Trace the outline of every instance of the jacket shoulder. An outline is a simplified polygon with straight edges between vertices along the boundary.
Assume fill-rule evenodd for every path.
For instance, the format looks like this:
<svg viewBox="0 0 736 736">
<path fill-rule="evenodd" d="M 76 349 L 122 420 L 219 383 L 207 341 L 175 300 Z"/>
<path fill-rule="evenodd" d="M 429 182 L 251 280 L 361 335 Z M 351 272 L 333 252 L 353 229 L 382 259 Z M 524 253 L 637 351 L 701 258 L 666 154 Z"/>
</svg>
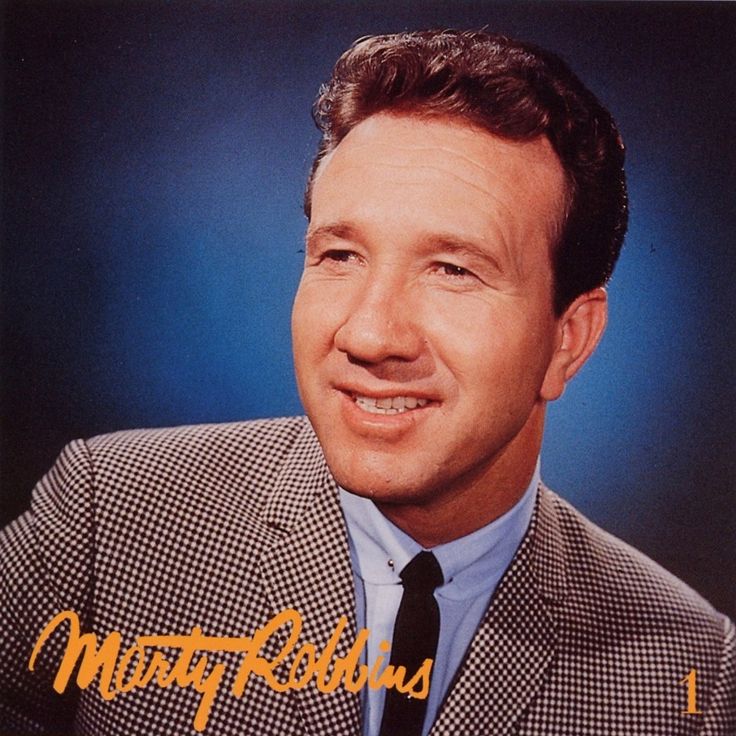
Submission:
<svg viewBox="0 0 736 736">
<path fill-rule="evenodd" d="M 601 529 L 559 496 L 545 489 L 559 524 L 560 535 L 564 545 L 565 608 L 577 631 L 597 631 L 596 639 L 643 636 L 676 641 L 685 649 L 716 652 L 720 655 L 726 630 L 730 628 L 730 622 L 699 594 L 650 558 L 615 536 Z"/>
<path fill-rule="evenodd" d="M 227 423 L 190 425 L 165 428 L 128 430 L 97 436 L 86 441 L 97 487 L 102 489 L 127 488 L 129 492 L 144 491 L 148 494 L 159 493 L 167 497 L 173 492 L 180 497 L 188 488 L 200 494 L 226 497 L 227 493 L 267 494 L 290 452 L 301 436 L 311 433 L 311 428 L 304 416 Z"/>
<path fill-rule="evenodd" d="M 140 453 L 152 456 L 163 456 L 172 455 L 184 460 L 196 453 L 216 454 L 243 451 L 258 452 L 262 450 L 267 453 L 278 448 L 287 448 L 308 425 L 305 417 L 295 416 L 223 423 L 212 423 L 153 428 L 124 430 L 98 435 L 85 441 L 92 453 L 99 453 L 124 459 L 136 456 Z"/>
</svg>

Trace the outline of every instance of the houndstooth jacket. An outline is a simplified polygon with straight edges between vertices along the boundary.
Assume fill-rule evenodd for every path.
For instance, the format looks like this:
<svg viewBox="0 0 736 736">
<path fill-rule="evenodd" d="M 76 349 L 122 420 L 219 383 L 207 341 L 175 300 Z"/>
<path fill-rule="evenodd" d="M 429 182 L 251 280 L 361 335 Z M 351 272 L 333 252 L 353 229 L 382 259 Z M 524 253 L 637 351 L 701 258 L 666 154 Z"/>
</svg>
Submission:
<svg viewBox="0 0 736 736">
<path fill-rule="evenodd" d="M 115 629 L 128 647 L 142 634 L 187 634 L 196 626 L 210 636 L 249 636 L 282 608 L 298 609 L 304 620 L 303 639 L 324 648 L 340 617 L 347 614 L 351 631 L 340 640 L 335 656 L 344 655 L 355 637 L 354 590 L 345 529 L 335 485 L 309 423 L 303 417 L 255 422 L 116 433 L 70 444 L 35 490 L 32 508 L 3 532 L 0 553 L 0 732 L 138 736 L 181 736 L 195 733 L 192 722 L 200 697 L 192 688 L 147 686 L 104 701 L 94 685 L 80 691 L 71 685 L 63 698 L 51 690 L 67 636 L 60 630 L 46 642 L 32 673 L 26 668 L 31 650 L 44 625 L 60 610 L 75 609 L 86 628 L 102 637 Z M 645 557 L 593 525 L 549 490 L 542 486 L 531 527 L 481 623 L 432 730 L 431 735 L 660 735 L 736 733 L 736 645 L 733 626 L 696 594 Z M 218 691 L 204 732 L 213 736 L 355 735 L 360 733 L 360 695 L 340 688 L 328 695 L 312 686 L 278 693 L 259 677 L 251 676 L 240 699 L 224 687 Z M 682 679 L 695 669 L 695 714 L 686 714 L 688 693 Z M 243 654 L 210 654 L 236 672 Z M 262 651 L 274 657 L 284 643 L 275 636 Z"/>
</svg>

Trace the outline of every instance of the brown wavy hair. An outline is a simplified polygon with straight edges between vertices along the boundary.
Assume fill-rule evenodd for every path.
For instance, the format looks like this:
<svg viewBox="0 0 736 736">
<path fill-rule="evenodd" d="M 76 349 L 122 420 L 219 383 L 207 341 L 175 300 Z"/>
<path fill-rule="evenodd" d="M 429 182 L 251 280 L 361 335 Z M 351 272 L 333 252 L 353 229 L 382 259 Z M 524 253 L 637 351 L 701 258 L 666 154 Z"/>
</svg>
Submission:
<svg viewBox="0 0 736 736">
<path fill-rule="evenodd" d="M 519 142 L 546 135 L 564 167 L 568 186 L 568 202 L 559 236 L 551 252 L 554 281 L 553 303 L 557 316 L 579 295 L 608 282 L 623 243 L 628 216 L 623 143 L 611 115 L 559 57 L 536 46 L 483 31 L 444 30 L 400 33 L 358 39 L 338 60 L 329 81 L 321 88 L 312 113 L 322 136 L 306 188 L 304 208 L 308 218 L 311 211 L 311 190 L 317 167 L 326 154 L 335 149 L 351 129 L 370 116 L 380 112 L 464 119 L 498 136 Z"/>
</svg>

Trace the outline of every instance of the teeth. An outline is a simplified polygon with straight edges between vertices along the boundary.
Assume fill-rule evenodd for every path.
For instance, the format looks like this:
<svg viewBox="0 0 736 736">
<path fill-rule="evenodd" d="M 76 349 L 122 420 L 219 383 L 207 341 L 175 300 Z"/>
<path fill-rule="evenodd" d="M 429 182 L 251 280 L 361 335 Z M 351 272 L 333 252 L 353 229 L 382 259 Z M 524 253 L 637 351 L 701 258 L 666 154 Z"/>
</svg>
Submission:
<svg viewBox="0 0 736 736">
<path fill-rule="evenodd" d="M 400 396 L 377 399 L 363 396 L 355 396 L 355 402 L 360 408 L 370 413 L 390 415 L 401 413 L 419 407 L 423 407 L 428 403 L 428 399 L 423 399 L 411 396 Z"/>
</svg>

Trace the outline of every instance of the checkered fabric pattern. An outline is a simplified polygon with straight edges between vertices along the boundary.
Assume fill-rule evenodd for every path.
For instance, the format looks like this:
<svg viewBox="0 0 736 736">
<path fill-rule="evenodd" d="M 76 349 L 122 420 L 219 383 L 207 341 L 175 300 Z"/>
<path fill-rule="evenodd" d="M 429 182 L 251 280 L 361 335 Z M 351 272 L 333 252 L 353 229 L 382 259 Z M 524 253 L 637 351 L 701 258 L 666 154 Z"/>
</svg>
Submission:
<svg viewBox="0 0 736 736">
<path fill-rule="evenodd" d="M 70 444 L 35 490 L 32 507 L 0 536 L 0 733 L 105 736 L 181 736 L 195 733 L 192 723 L 200 696 L 190 688 L 148 686 L 103 701 L 95 685 L 62 698 L 51 687 L 66 641 L 66 628 L 47 642 L 32 674 L 27 669 L 28 657 L 41 630 L 60 610 L 75 609 L 86 628 L 102 637 L 114 630 L 122 633 L 124 650 L 140 635 L 187 634 L 198 625 L 207 636 L 249 636 L 283 608 L 296 608 L 304 618 L 303 640 L 325 648 L 341 615 L 349 621 L 334 656 L 345 656 L 355 636 L 354 599 L 346 532 L 335 486 L 309 423 L 303 417 L 277 420 L 116 433 Z M 433 728 L 432 736 L 485 734 L 658 736 L 736 734 L 736 645 L 733 625 L 683 584 L 637 552 L 594 526 L 550 491 L 542 487 L 530 530 L 495 594 Z M 300 734 L 354 736 L 360 732 L 360 696 L 341 687 L 327 695 L 313 687 L 277 693 L 261 677 L 251 676 L 240 699 L 229 692 L 243 655 L 218 653 L 210 658 L 226 664 L 226 675 L 214 703 L 205 732 L 213 736 L 292 736 Z M 697 707 L 703 714 L 686 716 L 687 694 L 680 680 L 697 669 Z M 282 648 L 286 633 L 268 640 L 261 655 L 272 659 Z M 283 677 L 291 664 L 287 659 L 278 672 Z"/>
</svg>

